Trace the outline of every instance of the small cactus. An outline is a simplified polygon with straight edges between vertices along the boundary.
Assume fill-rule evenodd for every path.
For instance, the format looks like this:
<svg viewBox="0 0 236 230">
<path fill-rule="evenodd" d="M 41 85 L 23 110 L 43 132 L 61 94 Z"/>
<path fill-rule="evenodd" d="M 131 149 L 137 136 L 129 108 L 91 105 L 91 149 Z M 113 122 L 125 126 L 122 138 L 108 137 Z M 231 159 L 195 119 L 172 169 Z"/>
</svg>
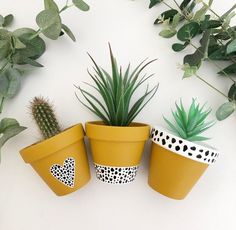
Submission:
<svg viewBox="0 0 236 230">
<path fill-rule="evenodd" d="M 32 115 L 38 126 L 44 139 L 47 139 L 61 132 L 61 129 L 57 120 L 52 106 L 47 99 L 46 99 L 42 97 L 36 97 L 32 100 L 31 105 L 31 109 Z"/>
</svg>

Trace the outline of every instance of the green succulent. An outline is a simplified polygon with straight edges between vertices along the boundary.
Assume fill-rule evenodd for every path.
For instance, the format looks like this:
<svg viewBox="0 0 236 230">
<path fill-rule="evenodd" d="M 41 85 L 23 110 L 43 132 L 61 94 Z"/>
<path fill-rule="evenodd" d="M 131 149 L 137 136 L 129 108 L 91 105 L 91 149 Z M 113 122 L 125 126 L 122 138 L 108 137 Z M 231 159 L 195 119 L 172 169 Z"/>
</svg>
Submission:
<svg viewBox="0 0 236 230">
<path fill-rule="evenodd" d="M 176 111 L 172 111 L 173 119 L 174 117 L 174 122 L 169 121 L 169 120 L 164 117 L 164 119 L 172 131 L 177 135 L 184 139 L 191 141 L 202 141 L 210 139 L 208 138 L 203 136 L 199 136 L 199 134 L 205 131 L 214 125 L 215 123 L 214 121 L 206 122 L 206 119 L 211 112 L 211 108 L 205 109 L 205 104 L 202 106 L 196 102 L 196 99 L 193 99 L 190 107 L 188 111 L 188 113 L 186 110 L 183 105 L 182 100 L 180 100 L 180 104 L 175 103 L 176 107 Z"/>
<path fill-rule="evenodd" d="M 148 80 L 154 74 L 148 75 L 144 74 L 142 77 L 140 76 L 142 71 L 151 63 L 156 60 L 152 60 L 146 63 L 145 64 L 146 59 L 138 65 L 131 73 L 130 68 L 130 63 L 124 72 L 122 71 L 122 67 L 118 67 L 116 60 L 113 55 L 110 45 L 109 44 L 110 53 L 110 57 L 112 70 L 111 74 L 110 74 L 102 68 L 101 69 L 90 55 L 89 55 L 94 65 L 95 74 L 91 74 L 88 70 L 88 72 L 96 86 L 86 83 L 91 87 L 97 92 L 100 98 L 96 95 L 85 90 L 80 87 L 77 87 L 82 95 L 86 102 L 82 101 L 77 94 L 76 94 L 79 101 L 94 114 L 101 118 L 103 122 L 107 125 L 116 126 L 128 126 L 157 92 L 158 86 L 157 84 L 152 88 L 150 90 L 148 84 L 145 91 L 131 106 L 131 101 L 133 101 L 133 97 L 138 88 Z"/>
</svg>

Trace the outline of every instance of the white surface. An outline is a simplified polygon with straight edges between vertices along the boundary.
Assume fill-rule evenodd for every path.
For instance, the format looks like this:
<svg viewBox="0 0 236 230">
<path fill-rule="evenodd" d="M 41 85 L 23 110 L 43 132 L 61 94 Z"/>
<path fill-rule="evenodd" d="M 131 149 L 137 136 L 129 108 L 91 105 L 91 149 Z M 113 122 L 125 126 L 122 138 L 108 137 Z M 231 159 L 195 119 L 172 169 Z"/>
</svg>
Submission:
<svg viewBox="0 0 236 230">
<path fill-rule="evenodd" d="M 183 53 L 179 54 L 174 53 L 170 47 L 173 41 L 161 38 L 157 35 L 161 28 L 152 25 L 154 19 L 165 8 L 161 6 L 148 10 L 148 1 L 112 0 L 89 0 L 91 8 L 90 12 L 84 13 L 74 9 L 69 10 L 63 14 L 63 19 L 72 29 L 76 33 L 77 43 L 72 43 L 66 36 L 56 41 L 47 41 L 47 51 L 39 61 L 46 67 L 40 69 L 36 69 L 23 80 L 22 89 L 16 98 L 7 104 L 4 115 L 16 117 L 22 124 L 29 127 L 25 132 L 8 142 L 2 152 L 2 162 L 0 168 L 0 230 L 59 230 L 68 229 L 97 230 L 140 229 L 157 230 L 231 230 L 236 229 L 235 217 L 236 209 L 236 156 L 235 152 L 236 126 L 236 118 L 235 114 L 225 121 L 214 126 L 207 134 L 213 138 L 209 143 L 218 148 L 223 155 L 214 166 L 210 167 L 188 197 L 182 201 L 171 200 L 153 191 L 147 184 L 149 149 L 149 144 L 136 180 L 133 184 L 121 186 L 115 186 L 104 184 L 97 180 L 92 167 L 92 178 L 89 184 L 80 190 L 68 196 L 58 197 L 53 194 L 35 173 L 30 166 L 25 164 L 17 152 L 22 148 L 38 140 L 39 136 L 35 125 L 32 121 L 27 109 L 28 103 L 33 96 L 40 95 L 48 96 L 54 101 L 57 112 L 62 124 L 66 127 L 76 123 L 97 119 L 80 105 L 74 95 L 75 88 L 72 84 L 83 85 L 82 81 L 91 81 L 86 71 L 92 65 L 86 53 L 87 51 L 106 69 L 110 68 L 108 57 L 108 41 L 112 43 L 113 50 L 120 64 L 126 65 L 129 61 L 135 65 L 146 57 L 159 59 L 147 71 L 156 73 L 150 84 L 160 83 L 160 88 L 156 96 L 136 120 L 154 124 L 164 125 L 162 114 L 170 115 L 170 108 L 174 106 L 174 102 L 182 96 L 185 102 L 190 102 L 192 97 L 197 97 L 202 104 L 206 101 L 212 106 L 214 113 L 219 104 L 225 102 L 223 98 L 194 78 L 182 81 L 182 72 L 176 68 L 176 64 L 182 62 Z M 36 14 L 43 8 L 43 1 L 15 0 L 0 1 L 1 14 L 13 13 L 16 17 L 14 27 L 25 26 L 36 28 L 34 20 Z M 208 63 L 200 70 L 207 79 L 226 92 L 229 86 L 229 82 L 217 76 L 215 67 Z M 232 0 L 226 1 L 215 0 L 214 9 L 222 14 L 236 1 Z"/>
</svg>

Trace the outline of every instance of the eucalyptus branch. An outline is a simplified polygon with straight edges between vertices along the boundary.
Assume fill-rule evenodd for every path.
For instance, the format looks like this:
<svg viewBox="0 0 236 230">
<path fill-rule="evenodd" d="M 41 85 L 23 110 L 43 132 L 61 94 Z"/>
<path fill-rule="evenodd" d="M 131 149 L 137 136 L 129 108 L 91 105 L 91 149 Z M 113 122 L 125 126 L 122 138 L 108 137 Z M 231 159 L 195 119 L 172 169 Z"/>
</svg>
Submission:
<svg viewBox="0 0 236 230">
<path fill-rule="evenodd" d="M 195 76 L 200 80 L 206 84 L 211 88 L 220 94 L 228 100 L 231 101 L 233 100 L 231 99 L 226 95 L 222 92 L 207 81 L 196 73 Z"/>
</svg>

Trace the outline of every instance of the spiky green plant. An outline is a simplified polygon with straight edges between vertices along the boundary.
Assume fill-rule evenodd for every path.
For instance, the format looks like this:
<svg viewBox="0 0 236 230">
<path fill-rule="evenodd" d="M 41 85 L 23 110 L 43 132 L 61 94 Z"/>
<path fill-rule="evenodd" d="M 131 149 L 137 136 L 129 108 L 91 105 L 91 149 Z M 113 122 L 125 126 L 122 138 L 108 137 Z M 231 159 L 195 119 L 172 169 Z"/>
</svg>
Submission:
<svg viewBox="0 0 236 230">
<path fill-rule="evenodd" d="M 196 99 L 193 99 L 190 107 L 187 113 L 183 105 L 182 100 L 180 100 L 180 104 L 175 103 L 176 107 L 176 111 L 172 111 L 172 114 L 174 118 L 174 123 L 171 122 L 164 117 L 164 119 L 167 123 L 171 130 L 177 135 L 184 139 L 191 141 L 199 141 L 208 140 L 209 138 L 203 136 L 199 136 L 199 134 L 205 131 L 214 125 L 215 121 L 207 122 L 206 123 L 206 119 L 211 112 L 211 108 L 205 109 L 205 104 L 202 106 L 196 102 Z"/>
<path fill-rule="evenodd" d="M 31 111 L 32 115 L 38 126 L 44 139 L 47 139 L 61 132 L 61 129 L 57 120 L 54 112 L 53 107 L 49 102 L 48 100 L 42 97 L 35 97 L 31 102 Z"/>
<path fill-rule="evenodd" d="M 91 74 L 88 70 L 88 72 L 95 84 L 95 86 L 87 83 L 86 84 L 95 89 L 100 97 L 81 88 L 76 86 L 79 90 L 86 102 L 81 101 L 77 94 L 76 94 L 79 101 L 87 108 L 93 113 L 99 117 L 106 125 L 117 126 L 128 126 L 140 112 L 144 107 L 151 99 L 155 94 L 158 88 L 158 84 L 149 90 L 148 84 L 143 95 L 141 96 L 131 105 L 131 101 L 136 90 L 154 74 L 146 76 L 146 73 L 144 76 L 140 77 L 142 71 L 151 63 L 156 60 L 151 60 L 145 64 L 146 59 L 138 65 L 131 73 L 130 70 L 130 63 L 123 74 L 121 66 L 119 69 L 116 60 L 113 55 L 110 45 L 109 44 L 111 66 L 112 68 L 112 73 L 110 74 L 102 68 L 101 69 L 90 55 L 89 55 L 94 65 L 95 74 Z"/>
</svg>

